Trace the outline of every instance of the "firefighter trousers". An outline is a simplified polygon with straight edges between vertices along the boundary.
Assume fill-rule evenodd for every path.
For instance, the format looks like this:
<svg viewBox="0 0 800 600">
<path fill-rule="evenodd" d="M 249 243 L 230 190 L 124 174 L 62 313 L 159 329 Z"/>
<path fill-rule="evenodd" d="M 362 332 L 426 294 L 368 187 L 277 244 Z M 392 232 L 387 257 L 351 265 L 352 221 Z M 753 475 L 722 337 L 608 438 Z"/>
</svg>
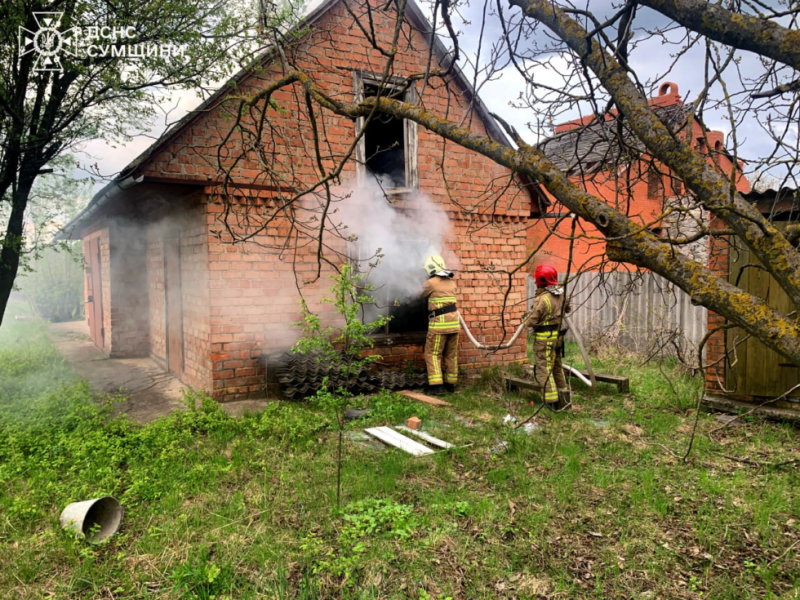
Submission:
<svg viewBox="0 0 800 600">
<path fill-rule="evenodd" d="M 425 358 L 429 385 L 442 385 L 443 383 L 456 384 L 458 379 L 458 347 L 459 333 L 435 333 L 428 330 L 425 348 Z M 441 367 L 444 362 L 444 369 Z"/>
<path fill-rule="evenodd" d="M 562 366 L 560 347 L 562 340 L 557 332 L 535 333 L 534 352 L 535 363 L 534 368 L 535 378 L 542 391 L 542 395 L 546 403 L 550 404 L 558 402 L 558 391 L 568 389 Z"/>
</svg>

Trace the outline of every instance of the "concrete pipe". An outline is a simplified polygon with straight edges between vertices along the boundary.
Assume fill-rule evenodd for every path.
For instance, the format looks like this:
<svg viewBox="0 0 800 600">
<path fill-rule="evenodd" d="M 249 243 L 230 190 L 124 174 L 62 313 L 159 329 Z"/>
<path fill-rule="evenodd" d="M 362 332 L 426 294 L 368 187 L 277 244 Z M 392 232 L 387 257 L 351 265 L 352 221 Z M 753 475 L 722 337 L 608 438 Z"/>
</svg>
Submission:
<svg viewBox="0 0 800 600">
<path fill-rule="evenodd" d="M 119 502 L 111 496 L 104 497 L 70 504 L 62 511 L 59 521 L 63 528 L 78 535 L 82 534 L 89 543 L 99 543 L 114 535 L 119 529 L 124 512 Z"/>
</svg>

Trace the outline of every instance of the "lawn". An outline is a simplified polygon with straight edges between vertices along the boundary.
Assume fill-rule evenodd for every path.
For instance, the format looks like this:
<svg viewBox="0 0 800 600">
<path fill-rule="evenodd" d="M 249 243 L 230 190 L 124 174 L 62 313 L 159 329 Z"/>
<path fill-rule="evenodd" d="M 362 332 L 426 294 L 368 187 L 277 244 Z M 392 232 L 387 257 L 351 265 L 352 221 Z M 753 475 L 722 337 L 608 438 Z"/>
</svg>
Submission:
<svg viewBox="0 0 800 600">
<path fill-rule="evenodd" d="M 460 447 L 419 459 L 359 438 L 365 423 L 348 425 L 344 446 L 341 508 L 336 507 L 337 434 L 332 420 L 312 404 L 276 402 L 260 414 L 231 419 L 212 402 L 195 395 L 187 397 L 187 409 L 143 427 L 108 415 L 108 398 L 98 404 L 54 350 L 41 323 L 15 320 L 12 312 L 0 332 L 0 588 L 3 598 L 411 598 L 800 598 L 800 502 L 796 465 L 774 465 L 798 458 L 798 429 L 788 425 L 751 419 L 723 428 L 713 415 L 701 411 L 693 453 L 683 461 L 692 428 L 699 382 L 671 363 L 641 365 L 636 357 L 614 354 L 598 362 L 598 370 L 631 376 L 633 393 L 620 397 L 611 386 L 575 390 L 576 409 L 569 414 L 540 413 L 530 434 L 502 425 L 508 412 L 524 418 L 535 410 L 526 397 L 501 393 L 495 373 L 486 373 L 476 385 L 449 397 L 452 408 L 433 409 L 386 392 L 363 401 L 374 409 L 368 424 L 395 424 L 417 414 L 430 432 Z M 94 547 L 59 530 L 58 514 L 67 503 L 108 494 L 118 497 L 127 511 L 120 534 Z"/>
</svg>

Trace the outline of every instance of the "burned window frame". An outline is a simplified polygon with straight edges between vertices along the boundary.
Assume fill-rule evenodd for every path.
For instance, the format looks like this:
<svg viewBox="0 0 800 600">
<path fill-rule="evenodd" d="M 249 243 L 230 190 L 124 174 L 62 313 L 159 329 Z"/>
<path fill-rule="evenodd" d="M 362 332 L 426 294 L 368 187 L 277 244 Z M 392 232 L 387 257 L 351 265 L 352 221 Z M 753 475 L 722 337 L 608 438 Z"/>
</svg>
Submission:
<svg viewBox="0 0 800 600">
<path fill-rule="evenodd" d="M 419 186 L 418 161 L 418 124 L 408 119 L 403 119 L 405 171 L 405 186 L 400 188 L 388 188 L 383 191 L 389 194 L 400 194 L 418 190 Z M 388 96 L 405 89 L 403 100 L 410 103 L 415 103 L 417 98 L 415 84 L 409 84 L 405 78 L 392 76 L 383 84 Z M 365 97 L 365 90 L 367 86 L 377 86 L 381 84 L 382 77 L 374 73 L 358 70 L 353 72 L 356 101 L 361 102 Z M 362 135 L 359 140 L 356 147 L 356 176 L 358 185 L 364 185 L 368 178 L 366 148 L 366 136 Z M 365 117 L 357 117 L 355 124 L 355 132 L 357 136 L 364 130 Z"/>
</svg>

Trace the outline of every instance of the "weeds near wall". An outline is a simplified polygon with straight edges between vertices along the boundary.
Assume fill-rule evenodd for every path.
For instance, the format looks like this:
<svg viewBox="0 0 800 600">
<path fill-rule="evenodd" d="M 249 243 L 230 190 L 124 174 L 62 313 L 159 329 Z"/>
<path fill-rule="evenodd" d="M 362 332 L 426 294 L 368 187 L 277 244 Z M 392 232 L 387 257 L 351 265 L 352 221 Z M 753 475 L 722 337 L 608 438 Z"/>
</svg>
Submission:
<svg viewBox="0 0 800 600">
<path fill-rule="evenodd" d="M 371 333 L 384 327 L 391 317 L 382 317 L 370 322 L 363 322 L 364 306 L 376 303 L 371 294 L 375 287 L 366 284 L 363 276 L 353 273 L 350 266 L 345 264 L 339 274 L 329 277 L 334 283 L 330 290 L 332 294 L 322 302 L 333 305 L 343 324 L 336 328 L 324 325 L 320 316 L 312 312 L 302 299 L 302 320 L 297 324 L 302 327 L 303 335 L 292 351 L 317 356 L 317 360 L 330 366 L 338 373 L 344 384 L 334 390 L 325 379 L 322 388 L 312 400 L 326 412 L 334 416 L 338 427 L 336 506 L 340 507 L 343 430 L 345 426 L 345 413 L 353 399 L 352 389 L 358 375 L 383 356 L 364 353 L 374 347 Z"/>
</svg>

